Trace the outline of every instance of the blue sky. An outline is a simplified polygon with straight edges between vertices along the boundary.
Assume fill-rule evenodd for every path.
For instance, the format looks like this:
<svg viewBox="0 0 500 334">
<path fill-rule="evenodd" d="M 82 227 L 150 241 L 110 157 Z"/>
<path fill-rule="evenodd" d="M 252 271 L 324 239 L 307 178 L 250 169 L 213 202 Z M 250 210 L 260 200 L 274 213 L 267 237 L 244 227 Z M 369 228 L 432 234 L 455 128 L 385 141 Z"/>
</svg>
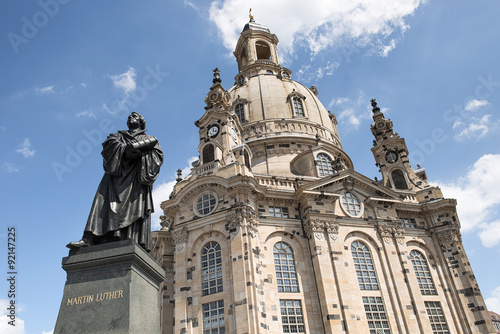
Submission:
<svg viewBox="0 0 500 334">
<path fill-rule="evenodd" d="M 337 116 L 342 143 L 358 171 L 369 177 L 380 177 L 371 154 L 370 99 L 375 98 L 387 118 L 391 118 L 396 132 L 406 139 L 413 168 L 418 163 L 425 167 L 431 183 L 441 186 L 446 197 L 457 198 L 464 244 L 484 297 L 492 310 L 500 314 L 500 268 L 494 258 L 500 254 L 500 167 L 499 131 L 500 121 L 500 45 L 500 2 L 493 0 L 465 1 L 409 0 L 388 2 L 384 0 L 332 1 L 245 1 L 241 0 L 209 1 L 84 1 L 56 0 L 26 1 L 4 0 L 0 5 L 0 53 L 2 57 L 0 88 L 0 167 L 2 215 L 0 222 L 0 243 L 4 253 L 8 226 L 17 227 L 17 293 L 18 319 L 16 328 L 6 327 L 7 280 L 0 279 L 0 332 L 5 333 L 49 333 L 53 330 L 63 292 L 65 273 L 61 268 L 61 258 L 67 255 L 66 243 L 80 239 L 98 183 L 103 175 L 100 143 L 108 133 L 126 128 L 126 115 L 135 109 L 145 116 L 150 134 L 158 137 L 167 157 L 155 187 L 155 205 L 167 198 L 178 167 L 188 172 L 189 161 L 197 155 L 198 131 L 193 122 L 204 114 L 204 98 L 210 88 L 213 68 L 220 68 L 223 87 L 232 87 L 238 67 L 232 53 L 238 34 L 248 20 L 248 8 L 252 7 L 256 21 L 269 27 L 278 37 L 281 64 L 292 70 L 292 78 L 308 85 L 316 85 L 322 103 Z M 3 255 L 2 272 L 7 275 L 6 259 Z M 157 228 L 159 212 L 155 212 Z"/>
</svg>

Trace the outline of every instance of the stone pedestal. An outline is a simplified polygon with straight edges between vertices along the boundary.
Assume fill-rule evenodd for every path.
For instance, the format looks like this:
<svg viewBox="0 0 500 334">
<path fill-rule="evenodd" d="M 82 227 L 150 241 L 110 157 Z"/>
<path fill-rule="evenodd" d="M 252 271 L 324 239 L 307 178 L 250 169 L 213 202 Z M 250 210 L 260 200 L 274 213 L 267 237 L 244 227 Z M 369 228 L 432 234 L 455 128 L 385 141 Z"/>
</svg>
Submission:
<svg viewBox="0 0 500 334">
<path fill-rule="evenodd" d="M 160 334 L 160 326 L 159 286 L 164 279 L 165 273 L 159 264 L 133 240 L 120 241 L 72 250 L 68 257 L 63 258 L 62 264 L 67 276 L 63 297 L 55 328 L 54 334 L 117 333 L 137 333 Z"/>
</svg>

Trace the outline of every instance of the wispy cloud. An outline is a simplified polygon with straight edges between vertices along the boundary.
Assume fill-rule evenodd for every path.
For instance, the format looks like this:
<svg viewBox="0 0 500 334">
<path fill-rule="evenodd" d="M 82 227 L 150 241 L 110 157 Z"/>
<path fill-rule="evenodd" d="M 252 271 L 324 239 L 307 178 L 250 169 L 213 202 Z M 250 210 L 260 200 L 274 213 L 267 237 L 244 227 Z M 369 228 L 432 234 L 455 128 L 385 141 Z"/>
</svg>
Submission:
<svg viewBox="0 0 500 334">
<path fill-rule="evenodd" d="M 269 25 L 273 33 L 280 37 L 280 48 L 287 54 L 294 54 L 294 48 L 298 46 L 305 47 L 312 56 L 316 55 L 322 51 L 331 48 L 343 48 L 347 44 L 371 48 L 381 55 L 386 56 L 394 48 L 404 33 L 409 27 L 405 19 L 413 14 L 427 0 L 404 0 L 393 2 L 382 0 L 362 0 L 316 1 L 308 2 L 300 0 L 256 0 L 251 3 L 256 22 Z M 209 12 L 210 20 L 215 23 L 225 46 L 232 51 L 242 29 L 248 18 L 246 11 L 240 9 L 249 7 L 245 0 L 223 0 L 212 2 Z"/>
<path fill-rule="evenodd" d="M 37 87 L 35 88 L 35 92 L 39 95 L 55 94 L 54 87 L 54 86 L 50 85 L 52 86 Z"/>
<path fill-rule="evenodd" d="M 20 168 L 14 164 L 13 163 L 5 162 L 2 165 L 2 169 L 3 169 L 8 173 L 18 173 L 20 170 Z"/>
<path fill-rule="evenodd" d="M 32 149 L 30 140 L 28 139 L 30 138 L 25 138 L 22 144 L 20 144 L 18 149 L 16 150 L 17 152 L 22 154 L 25 158 L 33 157 L 36 151 L 37 150 Z"/>
<path fill-rule="evenodd" d="M 464 110 L 470 112 L 474 112 L 478 110 L 479 108 L 490 105 L 490 103 L 486 100 L 469 99 L 464 108 Z"/>
<path fill-rule="evenodd" d="M 96 116 L 92 111 L 88 110 L 84 110 L 84 111 L 77 113 L 76 116 L 78 118 L 96 118 Z"/>
<path fill-rule="evenodd" d="M 371 120 L 371 109 L 369 100 L 363 92 L 359 90 L 357 98 L 353 99 L 346 97 L 334 97 L 327 106 L 331 108 L 333 113 L 337 115 L 337 119 L 342 125 L 344 129 L 357 130 L 363 121 Z M 386 109 L 381 111 L 386 111 Z"/>
<path fill-rule="evenodd" d="M 191 1 L 185 0 L 184 1 L 184 6 L 188 6 L 192 8 L 198 12 L 199 12 L 199 10 L 197 6 L 193 3 Z"/>
<path fill-rule="evenodd" d="M 115 75 L 111 75 L 110 77 L 113 82 L 114 86 L 118 88 L 127 96 L 133 91 L 136 89 L 136 72 L 134 68 L 133 67 L 129 67 L 129 69 L 125 72 L 121 74 Z"/>
<path fill-rule="evenodd" d="M 497 124 L 491 121 L 491 115 L 484 115 L 482 118 L 470 117 L 467 119 L 460 119 L 455 121 L 453 125 L 453 129 L 460 132 L 454 136 L 455 140 L 460 141 L 468 140 L 472 139 L 479 140 L 485 136 L 486 134 L 490 132 L 491 128 L 495 128 Z"/>
<path fill-rule="evenodd" d="M 500 243 L 500 221 L 492 219 L 500 206 L 500 193 L 498 190 L 500 187 L 500 154 L 487 154 L 478 159 L 470 169 L 467 175 L 457 180 L 444 182 L 438 181 L 433 183 L 441 187 L 445 196 L 448 197 L 456 198 L 458 202 L 457 208 L 460 219 L 462 230 L 464 232 L 476 230 L 482 242 L 485 247 L 492 247 Z"/>
</svg>

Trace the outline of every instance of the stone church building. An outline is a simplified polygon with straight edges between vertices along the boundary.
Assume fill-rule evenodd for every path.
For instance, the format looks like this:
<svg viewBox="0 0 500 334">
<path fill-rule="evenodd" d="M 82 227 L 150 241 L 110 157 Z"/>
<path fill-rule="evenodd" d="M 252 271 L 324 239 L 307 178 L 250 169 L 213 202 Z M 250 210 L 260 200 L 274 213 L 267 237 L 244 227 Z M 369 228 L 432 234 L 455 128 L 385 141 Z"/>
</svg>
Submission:
<svg viewBox="0 0 500 334">
<path fill-rule="evenodd" d="M 280 66 L 277 49 L 278 38 L 266 27 L 251 19 L 242 31 L 234 52 L 239 70 L 233 87 L 226 90 L 222 85 L 218 70 L 214 70 L 213 84 L 205 99 L 206 105 L 204 115 L 194 123 L 199 129 L 199 158 L 186 178 L 179 177 L 170 198 L 162 202 L 162 229 L 152 234 L 152 254 L 168 273 L 161 289 L 162 333 L 188 334 L 257 333 L 364 333 L 368 334 L 405 333 L 494 333 L 493 326 L 461 241 L 460 224 L 454 199 L 445 198 L 438 187 L 428 184 L 425 169 L 412 169 L 405 140 L 395 133 L 393 122 L 385 117 L 373 99 L 373 155 L 382 175 L 382 180 L 368 178 L 355 171 L 352 161 L 342 147 L 335 116 L 325 109 L 314 86 L 308 88 L 293 79 L 291 70 Z"/>
</svg>

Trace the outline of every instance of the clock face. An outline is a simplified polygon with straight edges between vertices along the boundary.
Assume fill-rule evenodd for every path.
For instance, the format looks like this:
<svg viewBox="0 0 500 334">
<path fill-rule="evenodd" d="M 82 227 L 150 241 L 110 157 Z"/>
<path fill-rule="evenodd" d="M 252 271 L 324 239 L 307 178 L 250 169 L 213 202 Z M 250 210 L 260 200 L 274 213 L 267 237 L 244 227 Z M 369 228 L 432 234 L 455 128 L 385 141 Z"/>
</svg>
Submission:
<svg viewBox="0 0 500 334">
<path fill-rule="evenodd" d="M 215 124 L 208 127 L 208 129 L 207 134 L 212 138 L 216 137 L 218 135 L 219 131 L 219 126 Z"/>
<path fill-rule="evenodd" d="M 381 121 L 383 122 L 378 122 L 376 125 L 377 128 L 380 129 L 384 128 L 385 124 L 385 122 Z"/>
<path fill-rule="evenodd" d="M 390 163 L 395 163 L 398 159 L 398 154 L 394 151 L 389 151 L 386 155 L 386 161 Z"/>
</svg>

